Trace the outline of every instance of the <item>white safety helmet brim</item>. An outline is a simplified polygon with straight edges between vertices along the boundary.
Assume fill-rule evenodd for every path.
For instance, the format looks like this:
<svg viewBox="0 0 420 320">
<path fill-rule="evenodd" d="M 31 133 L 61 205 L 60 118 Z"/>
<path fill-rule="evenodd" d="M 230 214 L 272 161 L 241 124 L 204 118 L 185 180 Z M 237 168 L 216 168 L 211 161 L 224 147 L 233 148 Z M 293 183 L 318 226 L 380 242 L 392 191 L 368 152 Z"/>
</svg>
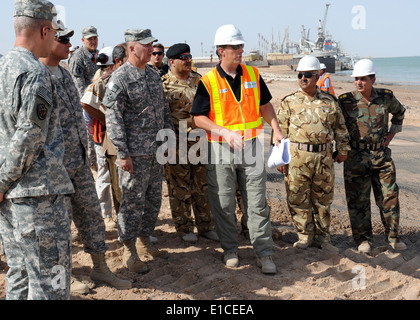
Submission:
<svg viewBox="0 0 420 320">
<path fill-rule="evenodd" d="M 376 75 L 376 68 L 372 60 L 368 59 L 362 59 L 355 64 L 353 72 L 351 76 L 353 78 L 368 76 L 372 75 Z"/>
<path fill-rule="evenodd" d="M 298 66 L 296 70 L 299 72 L 308 71 L 319 71 L 321 68 L 319 60 L 314 56 L 312 55 L 306 55 L 300 60 Z"/>
</svg>

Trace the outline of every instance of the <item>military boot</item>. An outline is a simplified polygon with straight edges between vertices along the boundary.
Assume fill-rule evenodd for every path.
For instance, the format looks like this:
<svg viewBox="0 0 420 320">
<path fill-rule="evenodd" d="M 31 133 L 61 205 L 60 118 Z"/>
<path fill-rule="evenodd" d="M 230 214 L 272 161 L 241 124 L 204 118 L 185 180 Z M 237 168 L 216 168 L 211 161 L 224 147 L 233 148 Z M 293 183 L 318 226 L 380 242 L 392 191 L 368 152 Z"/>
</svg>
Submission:
<svg viewBox="0 0 420 320">
<path fill-rule="evenodd" d="M 124 241 L 123 265 L 129 269 L 129 271 L 135 272 L 138 273 L 145 273 L 149 271 L 149 269 L 147 265 L 140 260 L 137 252 L 135 244 L 135 240 L 130 240 L 132 241 Z"/>
<path fill-rule="evenodd" d="M 143 255 L 150 256 L 154 258 L 157 257 L 165 259 L 169 259 L 169 254 L 167 251 L 163 250 L 159 250 L 156 246 L 151 243 L 150 238 L 149 236 L 140 236 L 137 240 L 136 245 L 137 251 L 140 256 Z"/>
<path fill-rule="evenodd" d="M 70 292 L 74 294 L 78 294 L 83 295 L 89 293 L 90 288 L 86 284 L 81 282 L 77 279 L 75 277 L 71 276 L 71 283 Z"/>
<path fill-rule="evenodd" d="M 313 242 L 313 237 L 312 235 L 308 235 L 298 234 L 299 240 L 293 244 L 293 247 L 295 247 L 299 249 L 305 249 L 309 247 Z"/>
<path fill-rule="evenodd" d="M 93 265 L 92 272 L 91 270 L 90 277 L 94 282 L 102 282 L 107 284 L 119 290 L 131 289 L 132 285 L 130 281 L 120 279 L 113 274 L 108 267 L 105 258 L 105 254 L 91 254 Z"/>
</svg>

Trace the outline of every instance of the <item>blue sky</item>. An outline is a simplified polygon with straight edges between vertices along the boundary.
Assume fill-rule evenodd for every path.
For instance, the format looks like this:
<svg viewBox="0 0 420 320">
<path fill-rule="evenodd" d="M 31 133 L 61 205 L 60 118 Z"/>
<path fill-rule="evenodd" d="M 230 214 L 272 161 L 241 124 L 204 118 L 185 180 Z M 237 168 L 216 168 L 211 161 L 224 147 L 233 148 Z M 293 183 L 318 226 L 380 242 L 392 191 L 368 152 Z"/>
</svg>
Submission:
<svg viewBox="0 0 420 320">
<path fill-rule="evenodd" d="M 84 26 L 92 25 L 98 28 L 100 48 L 104 46 L 114 46 L 124 40 L 124 30 L 131 28 L 150 28 L 154 36 L 166 46 L 185 41 L 190 45 L 194 56 L 202 56 L 211 51 L 215 32 L 220 25 L 227 24 L 235 24 L 242 32 L 247 42 L 245 51 L 259 48 L 259 33 L 266 39 L 271 42 L 273 28 L 275 42 L 278 42 L 278 31 L 283 39 L 285 27 L 289 27 L 290 38 L 295 41 L 299 41 L 303 24 L 310 32 L 310 40 L 315 41 L 318 25 L 318 20 L 323 18 L 326 4 L 331 3 L 326 28 L 336 41 L 340 41 L 348 53 L 353 55 L 377 57 L 420 56 L 420 43 L 416 25 L 420 8 L 420 1 L 396 0 L 302 0 L 298 1 L 266 0 L 187 1 L 91 0 L 52 0 L 60 8 L 64 8 L 61 13 L 68 27 L 75 30 L 72 44 L 81 45 L 81 30 Z M 13 27 L 13 0 L 3 0 L 0 15 L 1 38 L 0 45 L 0 53 L 5 54 L 13 47 L 15 39 Z"/>
</svg>

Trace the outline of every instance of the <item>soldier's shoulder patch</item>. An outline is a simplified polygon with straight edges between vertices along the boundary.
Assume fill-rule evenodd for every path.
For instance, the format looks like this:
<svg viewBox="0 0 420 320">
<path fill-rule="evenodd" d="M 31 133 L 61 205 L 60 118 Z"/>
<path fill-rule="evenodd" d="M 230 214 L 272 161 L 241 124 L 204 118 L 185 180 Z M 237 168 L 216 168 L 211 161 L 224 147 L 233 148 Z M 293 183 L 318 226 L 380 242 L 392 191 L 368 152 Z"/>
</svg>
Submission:
<svg viewBox="0 0 420 320">
<path fill-rule="evenodd" d="M 349 101 L 351 101 L 354 97 L 352 93 L 350 92 L 348 93 L 346 93 L 339 96 L 338 99 L 340 102 Z"/>
<path fill-rule="evenodd" d="M 388 96 L 393 97 L 393 91 L 388 89 L 377 89 L 378 94 L 385 96 Z"/>
</svg>

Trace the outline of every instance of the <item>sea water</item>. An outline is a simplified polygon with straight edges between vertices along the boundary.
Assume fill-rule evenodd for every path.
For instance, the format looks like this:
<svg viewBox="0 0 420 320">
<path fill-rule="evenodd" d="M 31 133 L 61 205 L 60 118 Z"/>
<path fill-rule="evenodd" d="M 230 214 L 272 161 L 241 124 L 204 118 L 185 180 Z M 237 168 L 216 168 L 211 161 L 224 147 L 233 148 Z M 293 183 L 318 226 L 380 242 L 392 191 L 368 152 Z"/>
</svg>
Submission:
<svg viewBox="0 0 420 320">
<path fill-rule="evenodd" d="M 376 77 L 378 83 L 396 84 L 415 85 L 420 85 L 420 56 L 415 57 L 405 57 L 383 58 L 371 58 L 375 65 L 377 70 Z M 352 71 L 347 71 L 343 72 L 337 72 L 337 74 L 342 74 L 351 75 Z"/>
</svg>

